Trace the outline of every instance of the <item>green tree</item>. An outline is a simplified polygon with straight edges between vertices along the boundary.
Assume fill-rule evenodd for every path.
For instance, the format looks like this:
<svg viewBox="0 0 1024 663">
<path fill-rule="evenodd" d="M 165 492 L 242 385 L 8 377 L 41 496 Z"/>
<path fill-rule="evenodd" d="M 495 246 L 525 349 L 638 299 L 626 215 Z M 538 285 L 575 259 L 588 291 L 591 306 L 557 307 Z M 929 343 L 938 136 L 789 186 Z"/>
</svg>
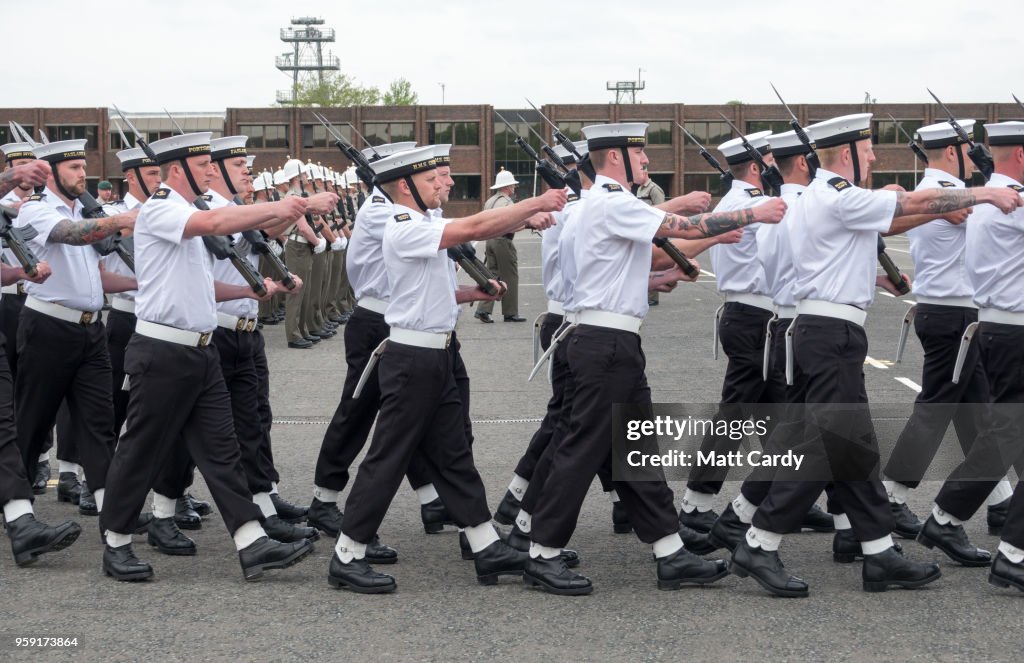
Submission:
<svg viewBox="0 0 1024 663">
<path fill-rule="evenodd" d="M 412 90 L 412 85 L 406 78 L 399 78 L 392 82 L 389 87 L 384 93 L 381 100 L 382 105 L 389 106 L 399 106 L 414 105 L 418 103 L 418 94 Z"/>
<path fill-rule="evenodd" d="M 380 90 L 376 87 L 359 85 L 348 75 L 335 72 L 325 74 L 322 81 L 314 80 L 300 84 L 292 104 L 287 105 L 306 106 L 339 107 L 370 105 L 375 105 L 379 103 L 381 98 Z"/>
</svg>

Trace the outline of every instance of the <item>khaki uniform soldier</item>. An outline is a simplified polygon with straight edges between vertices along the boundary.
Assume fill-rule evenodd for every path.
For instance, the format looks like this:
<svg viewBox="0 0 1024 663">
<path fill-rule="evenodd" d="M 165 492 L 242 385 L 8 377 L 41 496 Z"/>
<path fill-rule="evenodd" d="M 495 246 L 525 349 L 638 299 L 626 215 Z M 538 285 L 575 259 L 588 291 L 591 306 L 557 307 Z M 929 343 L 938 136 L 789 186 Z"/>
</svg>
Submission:
<svg viewBox="0 0 1024 663">
<path fill-rule="evenodd" d="M 507 284 L 508 289 L 501 301 L 503 315 L 506 322 L 523 322 L 527 319 L 518 315 L 518 255 L 513 241 L 515 234 L 510 233 L 488 240 L 486 244 L 485 264 L 499 279 Z M 484 206 L 484 210 L 500 208 L 514 204 L 512 196 L 517 182 L 511 172 L 501 170 L 496 176 L 495 183 L 490 189 L 497 192 L 487 200 Z M 492 323 L 491 314 L 494 306 L 493 302 L 481 302 L 475 317 L 485 323 Z"/>
<path fill-rule="evenodd" d="M 325 239 L 316 235 L 305 219 L 300 219 L 289 232 L 285 249 L 286 263 L 290 271 L 308 285 L 312 284 L 313 255 L 325 251 L 328 245 Z M 287 299 L 285 322 L 288 348 L 307 349 L 320 341 L 320 337 L 312 335 L 313 328 L 307 327 L 306 309 L 312 288 L 307 286 L 300 294 Z M 302 196 L 299 181 L 303 165 L 299 160 L 290 159 L 285 165 L 279 179 L 275 174 L 275 186 L 280 182 L 289 185 L 285 195 Z"/>
<path fill-rule="evenodd" d="M 655 182 L 650 177 L 646 168 L 641 171 L 639 178 L 642 181 L 636 191 L 636 197 L 640 200 L 652 206 L 658 206 L 666 201 L 666 196 L 664 190 Z M 659 305 L 658 291 L 650 291 L 648 294 L 648 305 L 655 306 Z"/>
</svg>

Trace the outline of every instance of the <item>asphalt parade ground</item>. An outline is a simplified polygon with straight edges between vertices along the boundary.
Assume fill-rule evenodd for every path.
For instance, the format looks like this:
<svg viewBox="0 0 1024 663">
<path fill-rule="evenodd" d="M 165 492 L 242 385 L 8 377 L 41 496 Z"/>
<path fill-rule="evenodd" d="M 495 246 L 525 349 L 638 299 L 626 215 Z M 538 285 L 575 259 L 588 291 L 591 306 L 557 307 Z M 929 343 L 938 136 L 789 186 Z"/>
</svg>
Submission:
<svg viewBox="0 0 1024 663">
<path fill-rule="evenodd" d="M 232 541 L 216 512 L 192 536 L 200 549 L 196 557 L 164 557 L 135 536 L 135 550 L 156 568 L 153 582 L 120 583 L 103 576 L 96 519 L 78 515 L 76 507 L 57 503 L 53 486 L 36 500 L 36 514 L 47 522 L 78 519 L 85 531 L 72 548 L 43 556 L 33 567 L 17 568 L 10 555 L 0 555 L 0 661 L 58 660 L 107 661 L 350 661 L 561 661 L 749 660 L 910 661 L 1010 660 L 1020 653 L 1022 593 L 990 587 L 985 568 L 966 569 L 912 541 L 902 542 L 909 556 L 939 562 L 944 577 L 926 589 L 871 594 L 861 591 L 860 564 L 833 564 L 830 534 L 787 535 L 780 550 L 787 567 L 810 583 L 809 599 L 774 599 L 752 580 L 730 576 L 710 587 L 658 592 L 649 545 L 611 531 L 611 505 L 594 482 L 571 545 L 582 557 L 579 570 L 593 579 L 596 591 L 585 598 L 558 597 L 527 589 L 518 579 L 504 578 L 495 588 L 477 585 L 471 562 L 461 561 L 454 527 L 435 535 L 423 534 L 416 495 L 403 484 L 379 533 L 383 541 L 399 550 L 399 563 L 382 569 L 396 577 L 399 590 L 391 595 L 363 596 L 328 588 L 326 577 L 334 540 L 322 537 L 314 554 L 298 566 L 269 574 L 257 584 L 243 581 Z M 543 378 L 527 383 L 531 360 L 531 323 L 502 323 L 498 304 L 493 325 L 480 324 L 465 308 L 457 330 L 471 379 L 476 461 L 493 511 L 503 495 L 516 462 L 541 418 L 550 389 Z M 319 443 L 340 395 L 345 366 L 341 334 L 309 350 L 286 350 L 283 325 L 265 328 L 271 373 L 275 457 L 282 477 L 281 494 L 290 501 L 308 504 Z M 683 284 L 652 310 L 641 331 L 655 403 L 716 403 L 726 362 L 712 359 L 712 320 L 720 299 L 708 272 L 694 284 Z M 912 333 L 903 363 L 894 364 L 897 334 L 908 303 L 880 294 L 870 310 L 866 327 L 871 349 L 864 369 L 870 402 L 911 404 L 920 380 L 921 348 Z M 538 236 L 520 232 L 521 313 L 531 321 L 545 310 Z M 18 648 L 14 637 L 76 637 L 77 647 Z M 927 480 L 908 500 L 917 514 L 926 516 L 939 483 Z M 987 534 L 983 512 L 965 526 L 974 543 L 994 551 L 998 540 Z M 889 238 L 890 255 L 912 276 L 906 238 Z M 738 484 L 730 480 L 715 504 L 719 512 L 735 494 Z M 879 426 L 879 437 L 897 435 L 902 423 Z M 205 484 L 198 478 L 193 493 L 209 500 Z M 672 482 L 678 501 L 684 485 Z"/>
</svg>

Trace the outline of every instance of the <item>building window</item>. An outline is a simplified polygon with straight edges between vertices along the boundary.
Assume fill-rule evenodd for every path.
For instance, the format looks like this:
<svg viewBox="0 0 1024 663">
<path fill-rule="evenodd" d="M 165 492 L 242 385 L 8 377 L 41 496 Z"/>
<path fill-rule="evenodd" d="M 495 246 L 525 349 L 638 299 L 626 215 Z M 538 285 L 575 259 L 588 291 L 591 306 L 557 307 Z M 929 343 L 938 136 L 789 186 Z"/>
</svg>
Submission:
<svg viewBox="0 0 1024 663">
<path fill-rule="evenodd" d="M 671 194 L 673 177 L 673 173 L 649 173 L 650 179 L 656 183 L 665 193 L 668 198 Z"/>
<path fill-rule="evenodd" d="M 689 173 L 684 175 L 683 182 L 683 188 L 682 195 L 696 191 L 702 191 L 710 193 L 712 195 L 724 195 L 724 187 L 719 173 Z"/>
<path fill-rule="evenodd" d="M 525 140 L 538 154 L 541 149 L 540 143 L 530 130 L 530 128 L 539 133 L 541 129 L 539 114 L 532 110 L 503 110 L 497 110 L 511 125 L 514 131 L 510 131 L 498 116 L 494 116 L 494 156 L 495 160 L 494 171 L 496 173 L 503 169 L 510 172 L 519 183 L 514 194 L 519 199 L 533 195 L 539 189 L 540 183 L 535 181 L 535 162 L 516 143 L 517 134 Z M 520 115 L 525 122 L 520 120 Z"/>
<path fill-rule="evenodd" d="M 365 123 L 363 133 L 367 141 L 372 145 L 409 141 L 415 141 L 414 123 L 396 122 L 374 123 L 370 123 Z"/>
<path fill-rule="evenodd" d="M 917 184 L 915 172 L 877 172 L 871 174 L 871 189 L 877 189 L 890 184 L 896 184 L 908 191 L 913 191 Z"/>
<path fill-rule="evenodd" d="M 886 119 L 873 121 L 873 129 L 872 144 L 904 144 L 909 141 L 898 128 L 895 123 L 890 120 Z M 916 119 L 897 119 L 907 135 L 914 136 L 916 131 L 924 124 L 922 120 Z"/>
<path fill-rule="evenodd" d="M 247 146 L 253 148 L 289 148 L 288 131 L 288 125 L 249 125 L 239 124 L 238 129 L 240 134 L 245 135 L 249 138 Z"/>
<path fill-rule="evenodd" d="M 50 141 L 54 142 L 63 140 L 86 139 L 86 149 L 92 150 L 98 148 L 97 132 L 98 128 L 96 125 L 46 125 L 46 133 Z"/>
<path fill-rule="evenodd" d="M 328 148 L 335 146 L 335 140 L 333 136 L 329 134 L 327 130 L 323 125 L 319 124 L 301 124 L 302 148 Z M 351 128 L 347 125 L 335 125 L 333 129 L 346 140 L 352 143 L 352 133 Z"/>
<path fill-rule="evenodd" d="M 455 183 L 450 193 L 449 198 L 450 201 L 479 201 L 481 197 L 481 175 L 451 175 Z"/>
<path fill-rule="evenodd" d="M 774 133 L 784 133 L 792 129 L 788 121 L 782 120 L 753 120 L 746 123 L 748 135 L 758 132 L 768 130 Z"/>
<path fill-rule="evenodd" d="M 698 120 L 696 121 L 688 121 L 683 124 L 691 134 L 707 148 L 713 148 L 731 138 L 732 132 L 728 124 L 722 121 L 708 121 Z"/>
<path fill-rule="evenodd" d="M 455 146 L 480 146 L 479 122 L 430 122 L 428 126 L 428 140 L 430 144 L 451 144 Z"/>
<path fill-rule="evenodd" d="M 4 144 L 22 142 L 21 139 L 12 134 L 8 126 L 4 125 L 0 127 L 0 145 Z M 21 125 L 28 134 L 33 137 L 33 140 L 37 140 L 35 136 L 33 136 L 34 131 L 34 126 L 30 124 L 24 124 L 26 125 Z"/>
<path fill-rule="evenodd" d="M 647 145 L 672 145 L 672 135 L 673 123 L 670 121 L 653 121 L 649 123 L 647 134 Z"/>
</svg>

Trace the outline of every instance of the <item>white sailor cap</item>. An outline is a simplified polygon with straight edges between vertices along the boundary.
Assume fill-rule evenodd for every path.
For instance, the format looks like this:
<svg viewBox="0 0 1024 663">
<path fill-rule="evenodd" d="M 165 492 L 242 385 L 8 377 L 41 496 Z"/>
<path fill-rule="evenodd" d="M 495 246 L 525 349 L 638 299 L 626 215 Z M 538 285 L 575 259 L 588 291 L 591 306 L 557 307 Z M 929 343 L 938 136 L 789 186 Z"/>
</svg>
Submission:
<svg viewBox="0 0 1024 663">
<path fill-rule="evenodd" d="M 36 158 L 45 160 L 52 164 L 75 159 L 86 159 L 85 149 L 87 141 L 86 139 L 73 139 L 69 140 L 56 141 L 46 144 L 41 143 L 34 146 L 32 151 Z"/>
<path fill-rule="evenodd" d="M 437 144 L 433 146 L 435 150 L 434 156 L 437 161 L 437 167 L 450 166 L 451 162 L 450 154 L 451 144 Z"/>
<path fill-rule="evenodd" d="M 287 184 L 292 179 L 288 177 L 284 169 L 279 169 L 273 173 L 273 183 L 275 186 L 285 184 Z"/>
<path fill-rule="evenodd" d="M 834 118 L 804 127 L 810 139 L 815 143 L 817 149 L 822 149 L 859 141 L 872 138 L 871 123 L 873 113 L 858 113 Z"/>
<path fill-rule="evenodd" d="M 156 166 L 157 162 L 147 156 L 145 152 L 142 148 L 129 148 L 117 152 L 116 155 L 120 162 L 122 171 L 126 171 L 133 168 L 137 168 L 149 166 Z"/>
<path fill-rule="evenodd" d="M 379 182 L 383 183 L 391 181 L 418 173 L 436 169 L 437 161 L 434 157 L 435 151 L 434 146 L 427 146 L 396 153 L 382 158 L 372 163 L 371 167 L 376 175 Z"/>
<path fill-rule="evenodd" d="M 1018 121 L 1008 121 L 999 123 L 985 124 L 984 125 L 988 138 L 988 143 L 992 146 L 1017 145 L 1024 145 L 1024 122 Z"/>
<path fill-rule="evenodd" d="M 211 153 L 211 142 L 212 132 L 196 132 L 177 135 L 155 141 L 149 145 L 154 152 L 158 164 L 163 164 L 175 160 L 204 155 Z"/>
<path fill-rule="evenodd" d="M 268 189 L 268 175 L 272 182 L 272 176 L 266 171 L 262 172 L 253 176 L 253 187 L 254 191 L 262 191 Z"/>
<path fill-rule="evenodd" d="M 810 153 L 814 146 L 812 142 L 810 147 L 804 144 L 794 130 L 782 133 L 772 134 L 766 137 L 768 143 L 772 154 L 777 159 L 800 155 L 805 155 Z"/>
<path fill-rule="evenodd" d="M 415 141 L 402 141 L 402 142 L 383 144 L 365 148 L 361 152 L 368 161 L 374 161 L 403 151 L 407 151 L 416 148 L 417 145 Z"/>
<path fill-rule="evenodd" d="M 358 186 L 359 179 L 354 166 L 350 166 L 343 174 L 343 178 L 346 187 L 354 187 Z"/>
<path fill-rule="evenodd" d="M 35 159 L 36 157 L 32 150 L 32 145 L 22 142 L 13 142 L 0 146 L 0 150 L 4 155 L 5 161 L 10 162 L 19 159 Z"/>
<path fill-rule="evenodd" d="M 742 138 L 738 137 L 729 140 L 721 144 L 717 147 L 718 151 L 722 153 L 726 160 L 727 164 L 732 165 L 744 163 L 753 160 L 744 146 Z M 771 131 L 762 131 L 751 134 L 745 136 L 746 141 L 758 152 L 763 156 L 771 152 L 771 147 L 768 142 L 767 137 L 771 135 Z"/>
<path fill-rule="evenodd" d="M 247 155 L 247 159 L 246 161 L 247 167 L 251 172 L 256 155 Z"/>
<path fill-rule="evenodd" d="M 229 136 L 212 139 L 210 143 L 211 149 L 211 158 L 214 160 L 221 160 L 241 156 L 247 156 L 246 144 L 248 139 L 248 136 L 238 135 L 236 136 Z"/>
<path fill-rule="evenodd" d="M 581 140 L 579 141 L 574 141 L 573 144 L 577 151 L 581 157 L 586 157 L 589 152 L 588 140 Z"/>
<path fill-rule="evenodd" d="M 646 134 L 648 123 L 636 122 L 593 125 L 582 128 L 582 132 L 587 140 L 589 151 L 621 147 L 644 147 L 646 143 Z"/>
<path fill-rule="evenodd" d="M 282 169 L 287 181 L 292 179 L 300 175 L 300 173 L 304 172 L 306 165 L 301 162 L 301 160 L 289 157 L 284 165 Z"/>
<path fill-rule="evenodd" d="M 962 140 L 948 120 L 919 128 L 916 133 L 921 142 L 922 147 L 926 149 L 940 148 L 952 145 L 963 144 L 967 142 Z M 969 139 L 973 142 L 973 129 L 976 122 L 973 118 L 956 121 L 967 134 Z"/>
<path fill-rule="evenodd" d="M 565 166 L 566 165 L 576 163 L 576 159 L 575 154 L 571 152 L 560 144 L 554 147 L 553 150 Z"/>
</svg>

